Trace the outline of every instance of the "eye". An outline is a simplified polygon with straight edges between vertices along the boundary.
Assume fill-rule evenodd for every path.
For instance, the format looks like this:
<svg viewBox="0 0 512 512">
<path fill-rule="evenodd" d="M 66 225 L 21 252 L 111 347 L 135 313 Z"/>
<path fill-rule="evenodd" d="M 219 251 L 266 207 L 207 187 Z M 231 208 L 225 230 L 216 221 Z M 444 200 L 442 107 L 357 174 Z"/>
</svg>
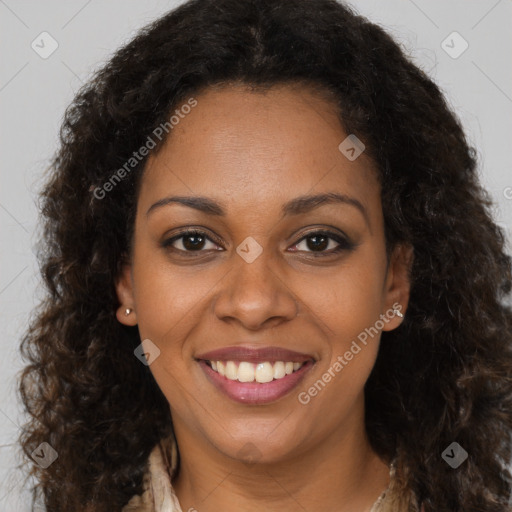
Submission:
<svg viewBox="0 0 512 512">
<path fill-rule="evenodd" d="M 182 232 L 162 242 L 162 247 L 172 249 L 183 252 L 202 252 L 206 245 L 206 250 L 215 250 L 216 244 L 208 237 L 204 231 L 194 229 L 190 229 Z M 208 242 L 210 242 L 214 247 L 208 247 Z"/>
<path fill-rule="evenodd" d="M 347 239 L 336 233 L 323 230 L 320 230 L 309 233 L 300 239 L 298 243 L 293 246 L 299 249 L 292 249 L 293 252 L 297 252 L 301 251 L 310 252 L 315 256 L 319 256 L 335 254 L 345 250 L 348 251 L 353 249 L 355 245 Z M 302 245 L 303 248 L 298 248 Z"/>
</svg>

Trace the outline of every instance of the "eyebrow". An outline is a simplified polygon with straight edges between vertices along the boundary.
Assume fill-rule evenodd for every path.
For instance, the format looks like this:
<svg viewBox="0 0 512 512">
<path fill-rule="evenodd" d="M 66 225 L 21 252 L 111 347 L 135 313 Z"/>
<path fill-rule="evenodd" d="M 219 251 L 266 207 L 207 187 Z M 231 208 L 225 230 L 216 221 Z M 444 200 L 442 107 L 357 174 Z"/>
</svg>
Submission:
<svg viewBox="0 0 512 512">
<path fill-rule="evenodd" d="M 297 215 L 306 213 L 316 208 L 329 204 L 346 204 L 354 207 L 360 211 L 364 217 L 369 227 L 370 225 L 369 217 L 367 210 L 360 201 L 353 197 L 343 194 L 332 192 L 310 195 L 300 196 L 284 204 L 282 208 L 282 217 L 293 215 Z M 147 216 L 156 209 L 171 204 L 180 204 L 197 210 L 206 214 L 223 217 L 226 216 L 226 211 L 219 203 L 209 198 L 202 196 L 171 196 L 160 199 L 151 206 L 146 213 Z"/>
</svg>

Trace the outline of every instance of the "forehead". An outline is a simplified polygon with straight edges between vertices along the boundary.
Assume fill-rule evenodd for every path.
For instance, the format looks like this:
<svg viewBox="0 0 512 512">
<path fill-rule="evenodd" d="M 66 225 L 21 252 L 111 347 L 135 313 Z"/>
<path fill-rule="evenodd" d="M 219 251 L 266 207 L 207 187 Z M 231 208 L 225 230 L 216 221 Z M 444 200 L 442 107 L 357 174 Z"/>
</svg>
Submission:
<svg viewBox="0 0 512 512">
<path fill-rule="evenodd" d="M 285 86 L 274 87 L 264 92 L 254 92 L 242 86 L 229 86 L 219 89 L 208 89 L 193 98 L 198 102 L 193 108 L 183 110 L 158 153 L 149 157 L 142 182 L 139 200 L 143 209 L 167 194 L 194 195 L 206 195 L 226 204 L 247 205 L 281 204 L 298 195 L 335 191 L 356 196 L 370 211 L 372 206 L 380 209 L 380 191 L 373 162 L 363 153 L 351 162 L 338 148 L 348 135 L 343 130 L 333 105 L 310 89 Z"/>
</svg>

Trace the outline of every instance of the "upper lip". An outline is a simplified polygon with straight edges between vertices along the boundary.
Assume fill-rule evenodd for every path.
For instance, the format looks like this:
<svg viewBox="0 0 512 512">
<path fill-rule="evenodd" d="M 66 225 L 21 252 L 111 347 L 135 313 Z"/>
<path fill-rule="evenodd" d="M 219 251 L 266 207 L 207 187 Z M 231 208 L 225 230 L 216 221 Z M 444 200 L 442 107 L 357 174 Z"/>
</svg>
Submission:
<svg viewBox="0 0 512 512">
<path fill-rule="evenodd" d="M 231 346 L 210 351 L 196 356 L 197 360 L 222 361 L 244 361 L 253 363 L 282 361 L 287 362 L 304 362 L 310 360 L 315 360 L 313 356 L 309 354 L 301 353 L 280 347 L 270 346 L 257 348 L 245 346 Z"/>
</svg>

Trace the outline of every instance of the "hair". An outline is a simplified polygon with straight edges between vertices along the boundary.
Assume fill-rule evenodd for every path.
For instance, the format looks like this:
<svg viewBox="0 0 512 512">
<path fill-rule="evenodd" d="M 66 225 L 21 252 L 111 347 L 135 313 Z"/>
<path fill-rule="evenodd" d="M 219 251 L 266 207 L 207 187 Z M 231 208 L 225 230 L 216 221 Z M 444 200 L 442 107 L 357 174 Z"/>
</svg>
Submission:
<svg viewBox="0 0 512 512">
<path fill-rule="evenodd" d="M 37 477 L 32 496 L 42 495 L 48 511 L 91 510 L 98 512 L 117 510 L 142 491 L 142 480 L 150 450 L 173 431 L 169 405 L 148 369 L 132 353 L 140 342 L 138 328 L 121 325 L 114 316 L 119 304 L 114 286 L 122 264 L 130 256 L 139 183 L 148 157 L 141 158 L 101 196 L 98 191 L 147 141 L 181 103 L 209 87 L 241 84 L 258 91 L 285 84 L 313 88 L 327 93 L 345 131 L 361 139 L 379 174 L 387 251 L 405 242 L 414 247 L 410 302 L 403 323 L 393 331 L 383 332 L 376 363 L 365 387 L 366 431 L 373 449 L 386 461 L 394 460 L 403 490 L 412 490 L 426 511 L 509 511 L 512 413 L 512 310 L 507 302 L 511 289 L 511 258 L 505 252 L 505 235 L 492 219 L 492 200 L 478 182 L 476 150 L 469 146 L 462 128 L 439 89 L 384 30 L 335 0 L 190 0 L 144 28 L 83 86 L 67 109 L 60 133 L 60 147 L 53 157 L 39 206 L 44 220 L 38 253 L 45 297 L 34 311 L 20 348 L 26 364 L 20 376 L 19 392 L 29 417 L 19 440 L 27 459 L 39 444 L 46 441 L 58 452 L 58 460 L 44 470 L 32 462 L 29 473 Z M 440 455 L 455 440 L 470 454 L 457 469 L 452 469 Z"/>
</svg>

